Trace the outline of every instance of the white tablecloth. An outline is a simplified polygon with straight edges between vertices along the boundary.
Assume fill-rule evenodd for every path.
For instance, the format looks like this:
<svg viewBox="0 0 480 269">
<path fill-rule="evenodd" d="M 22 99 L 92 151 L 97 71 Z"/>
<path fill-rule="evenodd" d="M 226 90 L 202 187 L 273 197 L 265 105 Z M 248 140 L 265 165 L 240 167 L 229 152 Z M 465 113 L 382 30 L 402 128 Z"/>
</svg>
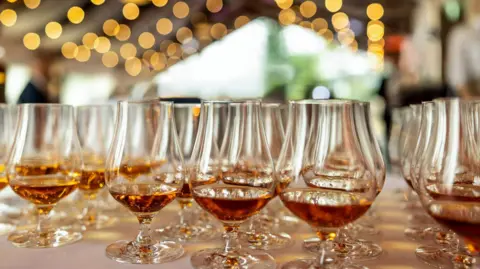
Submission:
<svg viewBox="0 0 480 269">
<path fill-rule="evenodd" d="M 14 247 L 7 241 L 6 236 L 0 237 L 0 268 L 11 269 L 110 269 L 116 268 L 121 269 L 133 268 L 184 269 L 190 268 L 189 257 L 191 253 L 201 249 L 221 246 L 220 241 L 197 244 L 188 244 L 184 246 L 186 251 L 185 255 L 180 259 L 172 263 L 157 265 L 130 265 L 120 264 L 105 257 L 105 248 L 108 244 L 121 239 L 133 239 L 136 235 L 138 226 L 133 218 L 128 218 L 114 227 L 102 230 L 85 232 L 83 241 L 74 244 L 52 249 L 23 249 Z M 389 176 L 386 186 L 376 202 L 376 212 L 382 218 L 377 227 L 382 234 L 367 239 L 374 240 L 384 248 L 385 252 L 379 259 L 360 263 L 372 269 L 416 269 L 429 268 L 416 259 L 414 252 L 419 243 L 406 240 L 403 234 L 409 212 L 402 208 L 401 196 L 396 189 L 405 186 L 397 176 Z M 270 251 L 280 265 L 295 258 L 312 256 L 302 251 L 301 246 L 301 240 L 315 236 L 303 223 L 299 228 L 299 232 L 294 234 L 295 244 L 286 250 Z M 154 225 L 158 227 L 171 221 L 178 210 L 178 205 L 173 203 L 159 214 Z"/>
</svg>

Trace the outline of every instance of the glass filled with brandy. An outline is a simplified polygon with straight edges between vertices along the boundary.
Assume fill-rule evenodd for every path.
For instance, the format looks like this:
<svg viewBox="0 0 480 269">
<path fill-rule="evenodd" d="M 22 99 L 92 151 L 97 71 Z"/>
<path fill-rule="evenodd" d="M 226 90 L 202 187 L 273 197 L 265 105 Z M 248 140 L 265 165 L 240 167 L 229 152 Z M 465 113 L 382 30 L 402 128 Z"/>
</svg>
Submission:
<svg viewBox="0 0 480 269">
<path fill-rule="evenodd" d="M 18 247 L 37 248 L 57 247 L 80 240 L 82 237 L 81 233 L 54 227 L 49 221 L 49 216 L 55 205 L 77 189 L 81 177 L 82 159 L 74 117 L 74 110 L 72 106 L 55 104 L 25 104 L 18 107 L 18 114 L 17 129 L 12 149 L 7 164 L 7 175 L 10 186 L 14 192 L 22 198 L 34 204 L 38 215 L 38 223 L 34 229 L 16 231 L 9 236 L 8 240 Z"/>
<path fill-rule="evenodd" d="M 158 242 L 152 235 L 150 226 L 154 218 L 161 210 L 175 199 L 182 188 L 185 176 L 183 159 L 178 142 L 174 118 L 173 103 L 154 100 L 146 100 L 144 101 L 122 101 L 118 103 L 114 136 L 107 159 L 105 169 L 105 178 L 108 189 L 113 198 L 135 215 L 140 225 L 140 230 L 135 240 L 131 241 L 122 240 L 109 245 L 106 250 L 106 256 L 120 263 L 143 264 L 152 264 L 168 262 L 180 258 L 184 252 L 182 246 L 174 242 Z"/>
<path fill-rule="evenodd" d="M 291 212 L 311 226 L 316 233 L 320 244 L 318 251 L 318 259 L 303 259 L 290 262 L 284 265 L 284 269 L 321 268 L 354 268 L 359 266 L 350 263 L 348 248 L 341 253 L 336 252 L 337 247 L 342 247 L 342 242 L 336 243 L 336 239 L 339 229 L 355 221 L 364 215 L 370 208 L 377 195 L 378 191 L 375 167 L 372 150 L 367 151 L 358 133 L 354 117 L 354 103 L 350 101 L 330 100 L 305 100 L 291 103 L 289 120 L 286 138 L 280 159 L 277 163 L 277 171 L 279 175 L 279 183 L 277 187 L 277 193 L 284 204 Z M 308 123 L 308 110 L 312 113 L 310 125 Z M 308 125 L 310 130 L 306 136 Z"/>
<path fill-rule="evenodd" d="M 81 197 L 84 202 L 84 208 L 80 218 L 82 225 L 87 229 L 99 229 L 113 224 L 116 219 L 105 214 L 101 210 L 99 200 L 105 185 L 105 164 L 107 153 L 113 137 L 114 130 L 115 110 L 115 106 L 111 104 L 103 105 L 89 105 L 76 107 L 76 120 L 77 128 L 80 144 L 82 148 L 83 161 L 82 174 L 78 187 L 81 192 Z"/>
<path fill-rule="evenodd" d="M 455 99 L 434 99 L 435 107 L 432 123 L 431 138 L 426 150 L 422 157 L 418 180 L 417 192 L 426 211 L 433 219 L 444 227 L 454 232 L 466 241 L 459 240 L 457 244 L 451 244 L 448 248 L 441 249 L 436 253 L 430 249 L 424 254 L 430 254 L 430 258 L 421 260 L 438 267 L 447 268 L 479 268 L 474 259 L 480 249 L 480 238 L 479 234 L 480 220 L 480 199 L 478 193 L 478 179 L 480 163 L 480 148 L 478 144 L 476 135 L 480 127 L 476 118 L 480 110 L 480 104 L 476 101 L 472 102 Z M 444 255 L 434 255 L 438 253 Z"/>
<path fill-rule="evenodd" d="M 193 157 L 196 161 L 195 167 L 191 171 L 190 185 L 194 199 L 201 207 L 223 223 L 224 229 L 223 237 L 225 241 L 224 248 L 206 249 L 194 253 L 191 258 L 191 263 L 194 268 L 260 268 L 265 269 L 277 267 L 273 257 L 263 252 L 241 248 L 238 239 L 240 225 L 262 210 L 274 196 L 276 183 L 274 166 L 266 139 L 260 111 L 261 107 L 260 101 L 252 100 L 251 101 L 235 102 L 229 104 L 227 133 L 224 139 L 221 154 L 218 148 L 215 132 L 217 122 L 215 118 L 217 106 L 215 102 L 203 101 L 201 111 L 201 120 Z"/>
<path fill-rule="evenodd" d="M 217 225 L 211 222 L 209 218 L 202 218 L 203 211 L 196 204 L 193 199 L 189 183 L 191 174 L 187 174 L 181 190 L 177 196 L 177 201 L 180 206 L 179 218 L 169 225 L 156 230 L 157 234 L 161 237 L 170 240 L 182 242 L 191 242 L 208 241 L 219 235 Z M 194 167 L 193 150 L 197 136 L 200 119 L 201 104 L 174 104 L 175 118 L 180 147 L 182 152 L 187 170 Z"/>
</svg>

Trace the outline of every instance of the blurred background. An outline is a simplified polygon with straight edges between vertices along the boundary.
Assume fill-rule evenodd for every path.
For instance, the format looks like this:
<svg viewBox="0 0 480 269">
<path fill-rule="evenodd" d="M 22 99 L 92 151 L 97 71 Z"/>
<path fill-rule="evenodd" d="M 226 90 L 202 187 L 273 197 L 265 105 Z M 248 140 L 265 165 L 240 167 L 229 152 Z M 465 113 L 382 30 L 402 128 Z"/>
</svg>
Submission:
<svg viewBox="0 0 480 269">
<path fill-rule="evenodd" d="M 158 96 L 166 98 L 176 97 L 210 99 L 244 98 L 261 97 L 273 102 L 307 98 L 325 99 L 332 98 L 356 99 L 371 102 L 374 126 L 380 140 L 385 146 L 393 108 L 445 96 L 459 95 L 467 98 L 476 96 L 477 76 L 480 80 L 480 35 L 480 1 L 442 0 L 182 0 L 0 0 L 0 101 L 8 103 L 58 102 L 76 105 L 111 102 L 123 99 L 138 99 Z"/>
</svg>

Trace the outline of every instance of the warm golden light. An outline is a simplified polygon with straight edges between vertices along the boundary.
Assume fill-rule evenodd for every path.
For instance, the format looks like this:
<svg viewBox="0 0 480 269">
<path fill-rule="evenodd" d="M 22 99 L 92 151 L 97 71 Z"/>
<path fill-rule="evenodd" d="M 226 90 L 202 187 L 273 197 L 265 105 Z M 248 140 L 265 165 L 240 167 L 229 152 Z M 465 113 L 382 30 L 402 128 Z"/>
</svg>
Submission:
<svg viewBox="0 0 480 269">
<path fill-rule="evenodd" d="M 129 43 L 125 43 L 127 44 L 123 44 L 120 49 L 120 55 L 125 59 L 129 59 L 135 57 L 137 53 L 137 49 L 136 48 L 133 44 Z"/>
<path fill-rule="evenodd" d="M 312 26 L 313 30 L 318 31 L 322 30 L 323 29 L 327 29 L 328 27 L 328 23 L 325 19 L 321 18 L 317 18 L 312 21 Z"/>
<path fill-rule="evenodd" d="M 338 39 L 342 45 L 349 45 L 355 40 L 355 36 L 354 32 L 350 29 L 348 28 L 347 28 L 340 30 L 338 33 Z"/>
<path fill-rule="evenodd" d="M 99 41 L 98 40 L 98 36 L 94 33 L 90 33 L 92 32 L 88 33 L 87 33 L 83 36 L 82 41 L 83 45 L 90 49 L 95 49 L 98 45 Z"/>
<path fill-rule="evenodd" d="M 304 2 L 300 5 L 300 13 L 306 18 L 310 18 L 314 16 L 316 14 L 317 10 L 317 5 L 314 3 L 316 2 L 310 1 L 309 0 Z"/>
<path fill-rule="evenodd" d="M 168 46 L 167 51 L 166 51 L 168 56 L 176 56 L 180 57 L 182 53 L 182 49 L 179 43 L 173 43 Z"/>
<path fill-rule="evenodd" d="M 0 84 L 5 84 L 6 76 L 5 72 L 0 72 Z"/>
<path fill-rule="evenodd" d="M 224 24 L 220 23 L 213 24 L 210 30 L 210 33 L 212 37 L 216 39 L 220 39 L 221 38 L 227 34 L 227 28 Z"/>
<path fill-rule="evenodd" d="M 111 68 L 115 67 L 118 64 L 119 60 L 118 54 L 112 51 L 109 51 L 102 55 L 102 62 L 106 67 Z"/>
<path fill-rule="evenodd" d="M 117 21 L 113 19 L 108 19 L 110 20 L 106 20 L 103 25 L 103 30 L 105 34 L 109 36 L 113 36 L 117 35 L 120 30 L 120 26 Z"/>
<path fill-rule="evenodd" d="M 178 62 L 179 62 L 180 58 L 176 56 L 174 56 L 169 58 L 168 58 L 167 62 L 167 66 L 172 66 Z"/>
<path fill-rule="evenodd" d="M 245 25 L 249 22 L 250 22 L 250 21 L 249 17 L 245 16 L 242 15 L 242 16 L 237 17 L 234 22 L 234 26 L 236 30 L 237 29 Z"/>
<path fill-rule="evenodd" d="M 358 50 L 358 42 L 355 40 L 353 40 L 353 41 L 349 46 L 353 52 L 357 52 Z"/>
<path fill-rule="evenodd" d="M 72 42 L 67 42 L 62 45 L 61 51 L 64 57 L 68 59 L 73 59 L 77 56 L 78 52 L 78 48 L 76 44 Z"/>
<path fill-rule="evenodd" d="M 91 0 L 92 3 L 96 5 L 101 5 L 106 1 L 104 0 Z"/>
<path fill-rule="evenodd" d="M 17 20 L 17 15 L 15 11 L 11 9 L 4 9 L 0 14 L 0 22 L 4 25 L 8 27 L 9 27 L 13 26 L 16 22 Z"/>
<path fill-rule="evenodd" d="M 122 12 L 125 18 L 129 20 L 134 20 L 137 18 L 138 18 L 140 11 L 138 5 L 137 5 L 134 3 L 128 3 L 124 5 Z"/>
<path fill-rule="evenodd" d="M 48 37 L 52 39 L 57 39 L 61 36 L 62 32 L 62 27 L 60 23 L 56 22 L 49 22 L 45 27 L 45 32 Z"/>
<path fill-rule="evenodd" d="M 13 3 L 17 1 L 18 0 L 7 0 L 8 2 Z"/>
<path fill-rule="evenodd" d="M 378 21 L 370 21 L 367 27 L 367 35 L 369 39 L 373 41 L 377 41 L 381 40 L 384 36 L 384 25 L 382 22 Z"/>
<path fill-rule="evenodd" d="M 337 12 L 342 8 L 343 2 L 342 0 L 325 0 L 325 6 L 327 10 L 333 13 Z"/>
<path fill-rule="evenodd" d="M 206 37 L 210 37 L 210 31 L 211 25 L 207 23 L 201 23 L 196 25 L 194 33 L 195 37 L 199 38 Z"/>
<path fill-rule="evenodd" d="M 34 9 L 38 7 L 40 5 L 41 1 L 39 0 L 24 0 L 24 3 L 26 7 L 30 9 Z"/>
<path fill-rule="evenodd" d="M 339 30 L 345 28 L 349 26 L 349 20 L 348 15 L 342 12 L 337 12 L 339 13 L 335 13 L 332 17 L 332 23 L 335 29 Z"/>
<path fill-rule="evenodd" d="M 167 61 L 167 59 L 164 53 L 156 52 L 150 58 L 150 63 L 153 68 L 158 71 L 159 71 L 165 68 Z"/>
<path fill-rule="evenodd" d="M 109 39 L 103 36 L 99 37 L 98 36 L 96 43 L 97 41 L 97 45 L 96 48 L 95 48 L 98 53 L 105 53 L 109 51 L 111 47 L 111 43 Z"/>
<path fill-rule="evenodd" d="M 156 26 L 157 32 L 163 35 L 167 35 L 168 34 L 172 31 L 173 27 L 173 25 L 171 21 L 167 18 L 162 18 L 157 21 Z"/>
<path fill-rule="evenodd" d="M 325 29 L 327 30 L 321 32 L 321 36 L 329 43 L 333 41 L 334 37 L 334 35 L 332 31 L 328 29 Z"/>
<path fill-rule="evenodd" d="M 378 3 L 372 3 L 367 7 L 367 11 L 366 12 L 369 19 L 374 20 L 378 20 L 382 18 L 384 14 L 384 9 L 382 5 Z"/>
<path fill-rule="evenodd" d="M 173 6 L 173 12 L 174 16 L 181 19 L 187 17 L 189 13 L 189 8 L 188 4 L 182 1 L 178 2 Z"/>
<path fill-rule="evenodd" d="M 171 40 L 163 40 L 160 44 L 160 51 L 166 51 L 169 45 L 173 43 Z"/>
<path fill-rule="evenodd" d="M 128 25 L 122 24 L 119 25 L 119 30 L 117 34 L 116 33 L 116 38 L 120 41 L 125 41 L 129 39 L 131 35 L 131 31 Z"/>
<path fill-rule="evenodd" d="M 190 18 L 190 22 L 196 27 L 198 24 L 207 22 L 207 16 L 203 13 L 199 12 L 195 12 L 197 13 L 192 14 Z"/>
<path fill-rule="evenodd" d="M 368 47 L 368 51 L 376 54 L 382 54 L 383 56 L 384 52 L 384 47 L 379 44 L 369 44 Z"/>
<path fill-rule="evenodd" d="M 313 27 L 311 22 L 307 21 L 302 21 L 298 24 L 302 27 L 308 29 L 312 29 Z"/>
<path fill-rule="evenodd" d="M 209 45 L 212 41 L 212 40 L 209 36 L 205 36 L 200 38 L 199 39 L 199 45 L 200 49 L 204 48 Z"/>
<path fill-rule="evenodd" d="M 77 6 L 74 6 L 70 8 L 67 13 L 67 16 L 70 22 L 76 24 L 80 24 L 83 20 L 85 16 L 83 9 Z"/>
<path fill-rule="evenodd" d="M 183 44 L 183 43 L 187 43 L 192 40 L 193 34 L 191 30 L 189 28 L 185 27 L 181 27 L 181 28 L 177 30 L 176 37 L 179 42 Z"/>
<path fill-rule="evenodd" d="M 281 11 L 280 12 L 278 16 L 279 22 L 283 25 L 289 25 L 294 23 L 296 19 L 296 12 L 291 9 L 285 9 Z"/>
<path fill-rule="evenodd" d="M 223 6 L 223 1 L 221 0 L 207 0 L 206 3 L 207 10 L 211 12 L 212 13 L 216 13 L 222 10 Z"/>
<path fill-rule="evenodd" d="M 78 52 L 75 58 L 77 61 L 82 62 L 87 62 L 90 58 L 91 54 L 90 49 L 89 49 L 85 46 L 81 45 L 83 46 L 78 46 Z"/>
<path fill-rule="evenodd" d="M 378 45 L 382 47 L 386 46 L 385 45 L 385 41 L 383 38 L 377 41 L 368 40 L 368 44 L 369 46 L 372 45 Z"/>
<path fill-rule="evenodd" d="M 293 4 L 294 0 L 275 0 L 276 3 L 279 8 L 284 9 L 289 9 Z"/>
<path fill-rule="evenodd" d="M 132 76 L 136 76 L 140 74 L 142 67 L 142 63 L 140 59 L 134 57 L 127 60 L 126 59 L 125 65 L 125 69 L 128 74 Z"/>
<path fill-rule="evenodd" d="M 32 50 L 36 50 L 40 45 L 40 37 L 38 34 L 34 33 L 28 33 L 24 36 L 23 41 L 24 45 L 27 49 Z"/>
<path fill-rule="evenodd" d="M 168 0 L 152 0 L 152 2 L 155 6 L 160 7 L 161 7 L 165 6 L 168 2 Z"/>
<path fill-rule="evenodd" d="M 151 59 L 152 55 L 156 53 L 154 50 L 150 49 L 148 50 L 147 50 L 143 53 L 142 58 L 150 62 L 150 57 Z"/>
<path fill-rule="evenodd" d="M 149 32 L 144 32 L 139 36 L 138 41 L 139 44 L 142 48 L 147 49 L 148 49 L 154 46 L 155 42 L 155 38 L 153 34 Z"/>
</svg>

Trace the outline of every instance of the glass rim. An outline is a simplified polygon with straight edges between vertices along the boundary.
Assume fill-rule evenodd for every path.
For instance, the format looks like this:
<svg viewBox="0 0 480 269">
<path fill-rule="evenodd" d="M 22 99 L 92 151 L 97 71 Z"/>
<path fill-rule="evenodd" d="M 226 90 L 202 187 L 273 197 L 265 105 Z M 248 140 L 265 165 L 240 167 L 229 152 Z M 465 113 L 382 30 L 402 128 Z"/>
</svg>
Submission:
<svg viewBox="0 0 480 269">
<path fill-rule="evenodd" d="M 25 104 L 20 104 L 16 105 L 20 108 L 29 107 L 35 107 L 42 108 L 40 107 L 53 108 L 74 108 L 73 106 L 68 104 L 50 103 L 23 103 Z"/>
<path fill-rule="evenodd" d="M 175 108 L 190 108 L 201 107 L 201 103 L 174 103 L 173 106 Z"/>
<path fill-rule="evenodd" d="M 92 104 L 88 105 L 81 105 L 73 107 L 76 109 L 80 109 L 95 108 L 107 108 L 109 107 L 114 108 L 115 106 L 115 104 Z"/>
<path fill-rule="evenodd" d="M 353 105 L 354 102 L 352 100 L 332 99 L 304 99 L 306 100 L 302 100 L 290 101 L 291 104 L 304 105 L 323 105 L 328 106 L 347 105 Z"/>
<path fill-rule="evenodd" d="M 261 102 L 263 103 L 261 104 L 263 108 L 285 108 L 286 106 L 286 104 L 280 103 L 265 103 Z"/>
<path fill-rule="evenodd" d="M 117 102 L 117 104 L 138 105 L 172 105 L 173 107 L 174 102 L 172 101 L 161 101 L 161 100 L 157 98 L 155 99 L 136 100 L 122 100 Z"/>
</svg>

